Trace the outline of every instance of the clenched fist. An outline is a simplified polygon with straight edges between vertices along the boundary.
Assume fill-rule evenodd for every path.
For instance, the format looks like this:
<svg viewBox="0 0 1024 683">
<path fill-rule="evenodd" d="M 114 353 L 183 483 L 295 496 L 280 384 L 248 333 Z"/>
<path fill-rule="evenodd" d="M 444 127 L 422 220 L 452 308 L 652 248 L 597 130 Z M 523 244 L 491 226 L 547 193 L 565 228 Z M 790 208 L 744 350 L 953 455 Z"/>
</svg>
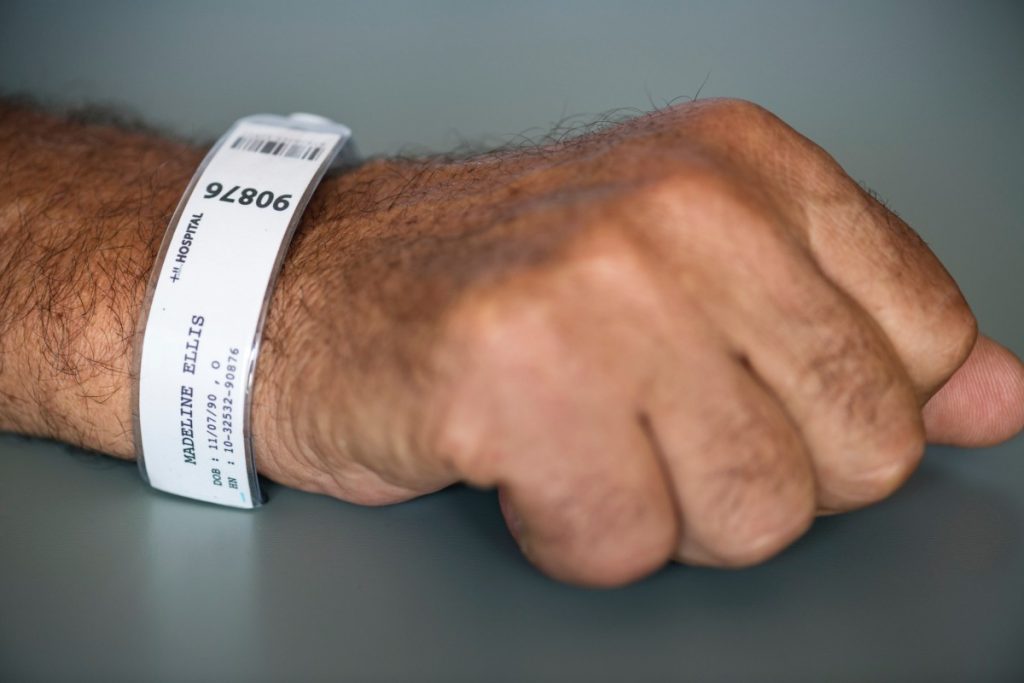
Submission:
<svg viewBox="0 0 1024 683">
<path fill-rule="evenodd" d="M 637 578 L 671 559 L 737 567 L 766 559 L 803 534 L 816 514 L 848 510 L 880 500 L 902 484 L 920 461 L 926 438 L 969 444 L 995 442 L 1018 430 L 1024 417 L 1024 373 L 1008 351 L 976 336 L 975 320 L 954 282 L 916 233 L 850 179 L 825 152 L 762 108 L 741 101 L 707 101 L 665 110 L 562 144 L 456 161 L 375 162 L 331 187 L 314 213 L 326 213 L 295 242 L 273 309 L 258 395 L 272 410 L 259 452 L 264 470 L 283 481 L 358 502 L 385 503 L 421 494 L 460 480 L 500 490 L 509 524 L 528 557 L 557 578 L 608 585 Z M 929 403 L 975 348 L 975 356 L 942 396 Z"/>
<path fill-rule="evenodd" d="M 969 445 L 993 443 L 1011 436 L 1024 424 L 1024 369 L 1011 353 L 976 333 L 976 322 L 953 280 L 920 238 L 902 220 L 860 188 L 830 156 L 770 113 L 744 101 L 717 100 L 672 107 L 570 141 L 461 159 L 378 160 L 322 184 L 296 237 L 274 294 L 257 372 L 253 413 L 258 467 L 282 483 L 360 503 L 393 503 L 461 481 L 499 489 L 508 524 L 529 559 L 556 578 L 607 586 L 636 579 L 670 560 L 734 567 L 763 561 L 799 537 L 817 515 L 851 510 L 886 498 L 912 474 L 928 440 Z M 101 374 L 61 385 L 63 392 L 96 395 L 89 381 L 114 385 L 114 400 L 60 413 L 90 425 L 87 438 L 68 428 L 57 436 L 116 454 L 132 454 L 125 381 Z M 89 266 L 103 272 L 130 261 L 116 287 L 118 319 L 134 321 L 157 239 L 126 240 L 127 227 L 101 230 L 100 242 L 124 247 L 91 251 Z M 135 143 L 175 159 L 162 170 L 168 215 L 200 152 L 145 138 Z M 112 316 L 101 317 L 76 344 L 105 348 Z M 21 431 L 54 434 L 23 418 Z M 165 225 L 155 213 L 153 234 Z"/>
</svg>

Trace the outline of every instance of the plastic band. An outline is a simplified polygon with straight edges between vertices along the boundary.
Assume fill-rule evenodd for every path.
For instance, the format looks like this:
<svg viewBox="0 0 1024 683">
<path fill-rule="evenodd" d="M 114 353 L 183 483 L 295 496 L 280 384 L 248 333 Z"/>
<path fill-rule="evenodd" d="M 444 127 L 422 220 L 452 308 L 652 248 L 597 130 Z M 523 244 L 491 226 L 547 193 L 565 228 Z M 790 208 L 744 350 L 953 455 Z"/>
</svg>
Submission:
<svg viewBox="0 0 1024 683">
<path fill-rule="evenodd" d="M 254 461 L 250 404 L 252 384 L 264 319 L 277 274 L 303 210 L 329 166 L 353 163 L 356 157 L 349 128 L 307 113 L 288 116 L 253 115 L 237 121 L 209 152 L 190 183 L 168 227 L 149 282 L 135 344 L 134 428 L 140 474 L 153 487 L 170 493 L 228 506 L 250 509 L 263 503 Z"/>
</svg>

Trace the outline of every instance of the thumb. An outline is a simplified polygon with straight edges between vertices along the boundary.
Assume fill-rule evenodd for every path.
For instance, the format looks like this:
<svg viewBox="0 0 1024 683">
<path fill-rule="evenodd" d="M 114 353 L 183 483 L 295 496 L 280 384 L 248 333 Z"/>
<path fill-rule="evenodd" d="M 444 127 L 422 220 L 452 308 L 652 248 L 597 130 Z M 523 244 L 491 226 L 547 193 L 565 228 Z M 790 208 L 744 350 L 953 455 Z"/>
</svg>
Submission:
<svg viewBox="0 0 1024 683">
<path fill-rule="evenodd" d="M 1024 365 L 1007 349 L 988 337 L 980 336 L 965 363 L 925 405 L 922 411 L 928 442 L 964 446 L 979 446 L 994 445 L 1010 438 L 1024 428 Z"/>
</svg>

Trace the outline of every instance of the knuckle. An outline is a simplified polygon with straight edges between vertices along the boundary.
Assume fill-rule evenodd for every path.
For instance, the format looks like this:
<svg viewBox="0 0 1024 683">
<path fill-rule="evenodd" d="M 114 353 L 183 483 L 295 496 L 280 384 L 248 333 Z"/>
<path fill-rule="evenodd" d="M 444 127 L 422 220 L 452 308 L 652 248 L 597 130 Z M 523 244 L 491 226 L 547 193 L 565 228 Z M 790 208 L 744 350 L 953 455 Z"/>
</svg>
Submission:
<svg viewBox="0 0 1024 683">
<path fill-rule="evenodd" d="M 691 164 L 664 171 L 635 186 L 632 191 L 633 197 L 642 205 L 671 216 L 673 212 L 683 210 L 693 205 L 696 199 L 702 205 L 724 204 L 728 206 L 740 206 L 745 204 L 744 199 L 735 181 L 730 178 L 728 174 L 712 165 L 704 164 Z"/>
<path fill-rule="evenodd" d="M 886 497 L 900 487 L 913 472 L 923 457 L 925 446 L 925 436 L 922 424 L 917 415 L 908 414 L 901 419 L 893 419 L 894 426 L 886 430 L 887 437 L 876 455 L 878 464 L 866 469 L 860 473 L 858 483 L 868 498 L 876 500 Z"/>
<path fill-rule="evenodd" d="M 730 441 L 733 451 L 739 444 L 745 449 L 742 455 L 731 457 L 728 465 L 714 472 L 698 508 L 704 510 L 705 521 L 691 520 L 692 530 L 699 535 L 698 542 L 709 550 L 722 566 L 743 566 L 763 561 L 789 544 L 809 526 L 813 518 L 815 505 L 813 480 L 807 467 L 805 448 L 794 430 L 784 421 L 757 417 L 742 420 L 742 424 L 724 427 L 722 438 Z"/>
<path fill-rule="evenodd" d="M 878 248 L 872 253 L 878 260 L 877 264 L 898 304 L 891 304 L 877 310 L 888 318 L 904 362 L 919 388 L 928 394 L 944 382 L 966 359 L 975 344 L 978 331 L 975 317 L 955 281 L 921 237 L 897 216 L 871 197 L 866 198 L 874 227 L 872 239 Z"/>
<path fill-rule="evenodd" d="M 975 345 L 978 335 L 978 323 L 971 309 L 955 284 L 950 281 L 942 303 L 939 307 L 939 317 L 933 329 L 939 330 L 939 339 L 929 354 L 935 366 L 934 384 L 940 384 L 950 377 L 966 360 Z"/>
<path fill-rule="evenodd" d="M 622 292 L 627 293 L 640 291 L 649 284 L 646 262 L 634 239 L 620 222 L 598 224 L 569 247 L 563 259 L 545 274 L 549 287 L 555 294 L 570 293 L 574 296 L 583 295 L 595 296 L 610 292 Z"/>
<path fill-rule="evenodd" d="M 574 476 L 551 478 L 535 483 L 530 494 L 534 498 L 535 528 L 527 520 L 521 540 L 525 554 L 545 572 L 574 583 L 606 587 L 624 584 L 656 570 L 669 559 L 674 545 L 675 523 L 672 511 L 658 508 L 641 490 L 622 485 L 611 478 L 577 472 Z"/>
<path fill-rule="evenodd" d="M 910 411 L 903 415 L 892 417 L 873 453 L 865 454 L 863 458 L 846 460 L 837 466 L 838 471 L 827 473 L 830 488 L 850 505 L 861 505 L 880 501 L 893 493 L 905 483 L 921 461 L 925 447 L 925 435 L 920 419 Z"/>
<path fill-rule="evenodd" d="M 723 533 L 707 541 L 706 546 L 723 567 L 743 567 L 760 563 L 775 555 L 789 545 L 809 527 L 813 519 L 813 497 L 809 494 L 787 500 L 774 499 L 757 506 L 751 506 L 729 533 Z"/>
<path fill-rule="evenodd" d="M 852 324 L 820 345 L 817 354 L 808 363 L 803 380 L 811 405 L 821 405 L 825 416 L 839 430 L 833 440 L 842 445 L 831 455 L 815 457 L 823 487 L 846 504 L 857 505 L 877 501 L 891 494 L 910 476 L 923 455 L 925 438 L 916 396 L 905 373 L 880 338 L 869 331 Z"/>
<path fill-rule="evenodd" d="M 648 242 L 669 247 L 676 245 L 682 248 L 677 236 L 711 228 L 716 232 L 713 236 L 705 233 L 701 238 L 701 247 L 728 250 L 728 254 L 749 254 L 761 246 L 776 247 L 781 238 L 787 239 L 769 207 L 729 172 L 712 164 L 696 164 L 661 172 L 657 177 L 648 179 L 632 188 L 628 196 L 630 222 Z"/>
<path fill-rule="evenodd" d="M 753 127 L 775 127 L 781 124 L 781 120 L 766 108 L 751 101 L 738 98 L 710 98 L 681 106 L 690 108 L 702 117 L 706 117 L 717 124 L 732 128 L 737 131 L 749 131 Z"/>
</svg>

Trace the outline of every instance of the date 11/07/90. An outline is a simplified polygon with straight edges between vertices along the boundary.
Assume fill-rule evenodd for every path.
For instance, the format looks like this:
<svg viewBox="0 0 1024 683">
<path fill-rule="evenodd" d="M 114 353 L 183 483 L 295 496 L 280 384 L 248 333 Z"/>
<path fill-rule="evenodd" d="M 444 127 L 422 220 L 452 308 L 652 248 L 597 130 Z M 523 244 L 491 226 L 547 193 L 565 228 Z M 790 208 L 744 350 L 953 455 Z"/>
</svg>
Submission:
<svg viewBox="0 0 1024 683">
<path fill-rule="evenodd" d="M 211 368 L 221 376 L 213 381 L 218 388 L 207 394 L 205 409 L 207 447 L 217 455 L 211 454 L 210 458 L 213 465 L 211 469 L 212 484 L 220 487 L 223 483 L 221 467 L 221 459 L 227 466 L 235 466 L 234 436 L 235 432 L 235 402 L 234 391 L 239 370 L 239 349 L 231 348 L 224 362 L 217 360 L 211 361 Z M 233 477 L 227 477 L 228 488 L 237 488 L 237 480 Z"/>
<path fill-rule="evenodd" d="M 292 194 L 284 194 L 276 195 L 268 190 L 261 191 L 256 188 L 249 187 L 243 188 L 238 185 L 234 185 L 225 191 L 225 184 L 215 181 L 208 184 L 205 189 L 203 199 L 214 199 L 222 202 L 239 204 L 245 206 L 254 206 L 258 208 L 271 208 L 277 211 L 286 211 L 290 206 Z"/>
</svg>

